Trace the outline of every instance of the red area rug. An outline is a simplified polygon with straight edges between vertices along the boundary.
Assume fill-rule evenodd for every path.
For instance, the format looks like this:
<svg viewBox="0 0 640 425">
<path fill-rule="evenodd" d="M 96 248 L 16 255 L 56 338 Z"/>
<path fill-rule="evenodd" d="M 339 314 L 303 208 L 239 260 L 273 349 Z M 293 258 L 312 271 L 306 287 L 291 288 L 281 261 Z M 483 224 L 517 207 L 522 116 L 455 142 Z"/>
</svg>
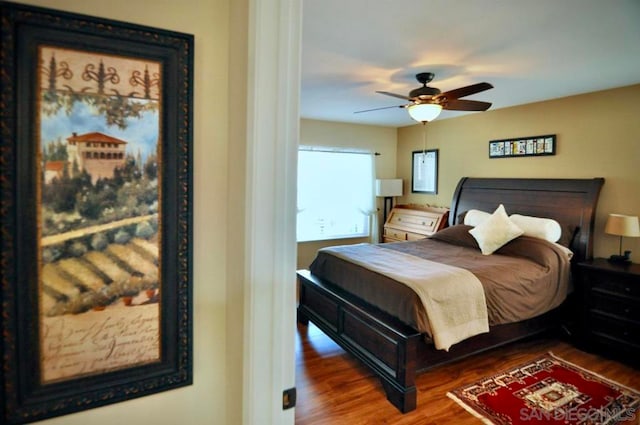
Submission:
<svg viewBox="0 0 640 425">
<path fill-rule="evenodd" d="M 614 424 L 625 422 L 636 424 L 640 422 L 640 392 L 624 386 L 565 361 L 550 353 L 535 360 L 451 391 L 447 395 L 486 424 L 504 425 L 531 424 Z"/>
</svg>

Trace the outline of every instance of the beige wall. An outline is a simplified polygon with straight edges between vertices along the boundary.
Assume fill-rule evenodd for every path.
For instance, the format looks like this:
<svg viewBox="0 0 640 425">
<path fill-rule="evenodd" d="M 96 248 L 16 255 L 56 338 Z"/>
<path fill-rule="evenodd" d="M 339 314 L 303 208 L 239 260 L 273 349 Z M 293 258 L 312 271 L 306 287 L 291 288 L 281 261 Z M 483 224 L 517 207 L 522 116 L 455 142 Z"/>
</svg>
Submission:
<svg viewBox="0 0 640 425">
<path fill-rule="evenodd" d="M 230 77 L 229 70 L 230 0 L 192 0 L 170 1 L 134 0 L 21 0 L 25 3 L 194 34 L 195 38 L 194 125 L 194 249 L 193 254 L 194 276 L 194 385 L 113 405 L 48 420 L 40 423 L 67 425 L 106 425 L 127 423 L 169 425 L 236 424 L 240 423 L 242 400 L 242 320 L 234 320 L 243 313 L 242 295 L 237 288 L 231 297 L 227 292 L 227 265 L 232 269 L 243 269 L 242 258 L 227 259 L 226 230 L 228 226 L 227 203 L 228 195 L 229 107 L 229 82 L 246 80 L 246 67 L 235 69 Z M 234 0 L 233 7 L 240 22 L 234 28 L 246 26 L 246 2 Z M 235 174 L 234 187 L 241 198 L 244 184 L 244 174 Z M 232 154 L 243 161 L 244 156 L 241 148 Z M 237 49 L 242 47 L 244 36 L 235 41 Z M 227 321 L 227 311 L 237 312 L 228 314 L 232 320 Z"/>
<path fill-rule="evenodd" d="M 353 148 L 360 149 L 367 149 L 381 154 L 376 157 L 376 178 L 396 178 L 396 142 L 397 132 L 396 128 L 321 121 L 316 120 L 302 119 L 300 127 L 300 144 L 304 145 Z M 365 242 L 369 239 L 357 238 L 334 240 L 298 243 L 297 268 L 307 268 L 315 256 L 318 249 L 327 246 Z M 381 211 L 382 205 L 380 201 L 378 207 Z M 380 213 L 378 221 L 382 220 Z"/>
<path fill-rule="evenodd" d="M 602 177 L 606 179 L 601 194 L 597 210 L 595 245 L 594 255 L 606 257 L 618 251 L 619 237 L 603 234 L 604 224 L 609 213 L 640 215 L 640 120 L 638 116 L 640 101 L 640 84 L 629 87 L 563 98 L 555 100 L 473 114 L 455 118 L 439 120 L 427 124 L 427 148 L 439 148 L 439 193 L 435 195 L 409 194 L 402 198 L 403 202 L 449 205 L 457 183 L 462 176 L 485 177 L 530 177 L 581 178 Z M 544 134 L 557 134 L 557 150 L 555 156 L 494 159 L 488 159 L 488 140 L 532 136 Z M 398 129 L 397 175 L 410 183 L 412 151 L 422 149 L 422 125 L 416 125 Z M 631 249 L 633 261 L 640 262 L 640 238 L 624 238 L 623 249 Z"/>
</svg>

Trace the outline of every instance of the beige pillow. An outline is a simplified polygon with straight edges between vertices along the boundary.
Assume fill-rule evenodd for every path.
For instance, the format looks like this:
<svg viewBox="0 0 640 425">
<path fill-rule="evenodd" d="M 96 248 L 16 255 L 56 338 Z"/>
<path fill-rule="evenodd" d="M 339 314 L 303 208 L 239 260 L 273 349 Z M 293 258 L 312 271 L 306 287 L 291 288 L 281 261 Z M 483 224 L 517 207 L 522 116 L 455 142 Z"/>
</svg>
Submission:
<svg viewBox="0 0 640 425">
<path fill-rule="evenodd" d="M 521 229 L 510 220 L 502 204 L 501 204 L 490 217 L 469 231 L 469 232 L 477 241 L 483 255 L 489 255 L 510 241 L 524 233 Z"/>
</svg>

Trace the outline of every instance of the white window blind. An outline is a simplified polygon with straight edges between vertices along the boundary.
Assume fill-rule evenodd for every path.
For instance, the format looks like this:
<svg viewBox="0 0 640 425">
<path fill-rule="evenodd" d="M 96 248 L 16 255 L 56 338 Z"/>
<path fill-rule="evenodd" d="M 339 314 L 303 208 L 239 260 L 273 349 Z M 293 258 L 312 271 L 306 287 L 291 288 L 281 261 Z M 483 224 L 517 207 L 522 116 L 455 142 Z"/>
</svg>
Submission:
<svg viewBox="0 0 640 425">
<path fill-rule="evenodd" d="M 298 194 L 297 241 L 307 241 L 369 236 L 371 215 L 375 210 L 373 186 L 374 186 L 374 171 L 373 154 L 365 152 L 353 152 L 305 147 L 301 147 L 299 151 L 298 164 Z"/>
</svg>

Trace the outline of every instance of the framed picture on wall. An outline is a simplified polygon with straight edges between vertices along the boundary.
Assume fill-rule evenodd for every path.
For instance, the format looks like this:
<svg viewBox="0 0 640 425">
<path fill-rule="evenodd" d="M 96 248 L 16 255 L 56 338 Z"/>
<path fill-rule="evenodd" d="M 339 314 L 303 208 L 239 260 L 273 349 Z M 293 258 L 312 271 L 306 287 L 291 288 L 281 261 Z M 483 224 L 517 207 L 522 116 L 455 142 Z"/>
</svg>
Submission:
<svg viewBox="0 0 640 425">
<path fill-rule="evenodd" d="M 0 325 L 0 423 L 9 424 L 28 423 L 192 384 L 191 248 L 192 244 L 192 122 L 193 36 L 180 33 L 0 1 L 2 28 L 0 64 L 0 184 L 1 284 Z"/>
<path fill-rule="evenodd" d="M 438 188 L 438 149 L 434 149 L 430 150 L 412 151 L 412 193 L 437 194 Z"/>
<path fill-rule="evenodd" d="M 520 157 L 543 156 L 555 155 L 556 151 L 556 134 L 543 135 L 508 139 L 496 140 L 489 141 L 489 158 L 505 158 Z"/>
</svg>

